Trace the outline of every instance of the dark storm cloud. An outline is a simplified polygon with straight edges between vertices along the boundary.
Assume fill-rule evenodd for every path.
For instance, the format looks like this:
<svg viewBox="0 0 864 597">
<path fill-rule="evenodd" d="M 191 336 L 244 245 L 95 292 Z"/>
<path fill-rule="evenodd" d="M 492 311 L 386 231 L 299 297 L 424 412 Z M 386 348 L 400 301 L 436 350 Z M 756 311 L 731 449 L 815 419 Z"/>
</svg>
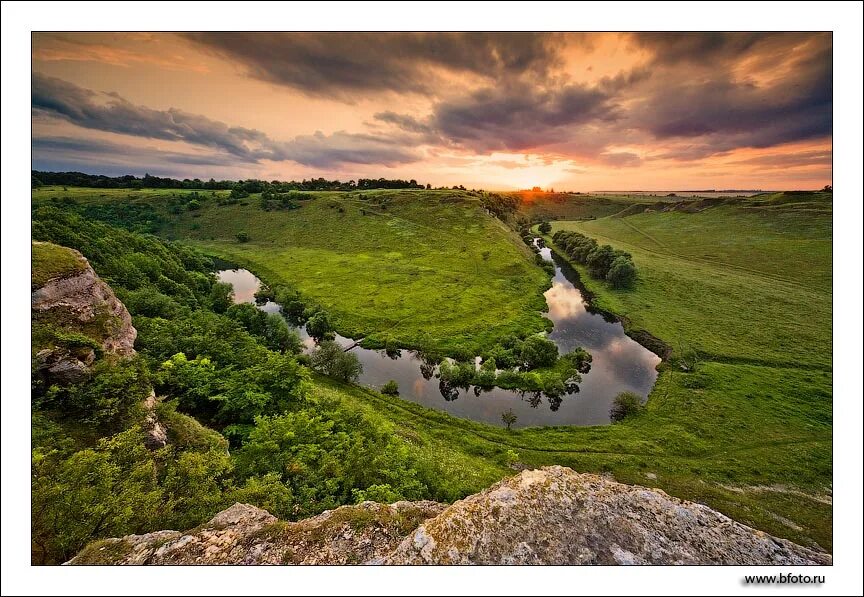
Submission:
<svg viewBox="0 0 864 597">
<path fill-rule="evenodd" d="M 423 134 L 430 134 L 434 132 L 431 126 L 423 122 L 412 116 L 403 114 L 399 114 L 392 111 L 386 111 L 374 114 L 375 119 L 395 126 L 407 132 Z"/>
<path fill-rule="evenodd" d="M 738 58 L 759 44 L 767 41 L 785 38 L 790 41 L 794 38 L 800 40 L 800 34 L 794 33 L 713 32 L 643 32 L 631 34 L 632 39 L 636 46 L 652 52 L 654 63 L 673 64 L 681 62 L 711 62 L 724 61 Z"/>
<path fill-rule="evenodd" d="M 194 154 L 166 151 L 148 147 L 137 147 L 124 143 L 119 143 L 98 139 L 77 138 L 58 136 L 34 137 L 31 145 L 35 160 L 42 160 L 57 156 L 75 156 L 85 158 L 89 161 L 107 156 L 130 163 L 141 162 L 154 163 L 158 161 L 189 165 L 231 166 L 236 164 L 236 159 L 232 156 L 224 154 Z"/>
<path fill-rule="evenodd" d="M 570 127 L 594 121 L 613 122 L 618 116 L 618 110 L 611 96 L 598 88 L 576 84 L 566 85 L 556 89 L 542 89 L 525 84 L 518 84 L 513 86 L 481 89 L 462 98 L 447 101 L 437 104 L 429 124 L 435 131 L 445 138 L 461 146 L 481 151 L 509 150 L 513 151 L 526 150 L 566 141 L 571 133 Z"/>
<path fill-rule="evenodd" d="M 697 159 L 743 147 L 765 148 L 780 144 L 830 136 L 832 128 L 832 51 L 830 35 L 789 33 L 763 34 L 740 33 L 690 34 L 651 33 L 637 35 L 637 43 L 654 52 L 653 68 L 661 69 L 652 86 L 633 105 L 628 115 L 628 126 L 648 132 L 657 139 L 694 139 L 693 144 L 664 155 L 676 159 Z M 746 61 L 751 69 L 757 68 L 767 74 L 760 83 L 750 72 L 736 72 L 736 68 Z"/>
<path fill-rule="evenodd" d="M 135 136 L 172 141 L 181 141 L 221 150 L 245 161 L 253 162 L 271 155 L 273 150 L 266 148 L 271 142 L 265 134 L 259 131 L 240 127 L 230 127 L 223 123 L 205 117 L 175 109 L 155 110 L 134 104 L 113 93 L 98 93 L 56 78 L 34 73 L 32 78 L 31 105 L 34 110 L 64 119 L 81 127 Z"/>
<path fill-rule="evenodd" d="M 330 168 L 343 163 L 392 166 L 417 161 L 420 157 L 415 151 L 402 145 L 400 141 L 373 135 L 353 134 L 340 131 L 327 136 L 320 132 L 310 135 L 299 136 L 289 142 L 280 144 L 279 151 L 280 159 L 287 159 L 310 166 L 321 168 Z"/>
<path fill-rule="evenodd" d="M 241 63 L 252 77 L 293 88 L 308 94 L 350 100 L 354 95 L 384 91 L 428 93 L 435 90 L 438 80 L 436 69 L 473 74 L 496 79 L 527 75 L 543 77 L 560 63 L 559 51 L 565 36 L 548 33 L 222 33 L 191 33 L 185 37 L 223 56 Z"/>
<path fill-rule="evenodd" d="M 761 169 L 783 169 L 815 166 L 824 167 L 830 167 L 832 159 L 832 151 L 828 150 L 808 150 L 799 152 L 760 156 L 736 161 L 729 163 L 738 165 L 757 166 Z"/>
<path fill-rule="evenodd" d="M 300 136 L 289 142 L 275 141 L 261 131 L 240 127 L 232 127 L 209 118 L 175 109 L 157 110 L 135 105 L 114 93 L 97 93 L 62 80 L 33 73 L 31 98 L 34 114 L 60 118 L 84 128 L 159 140 L 178 141 L 219 151 L 237 161 L 256 163 L 263 159 L 278 161 L 289 160 L 309 166 L 330 167 L 343 163 L 391 165 L 413 161 L 418 158 L 412 149 L 400 145 L 401 139 L 341 132 Z"/>
</svg>

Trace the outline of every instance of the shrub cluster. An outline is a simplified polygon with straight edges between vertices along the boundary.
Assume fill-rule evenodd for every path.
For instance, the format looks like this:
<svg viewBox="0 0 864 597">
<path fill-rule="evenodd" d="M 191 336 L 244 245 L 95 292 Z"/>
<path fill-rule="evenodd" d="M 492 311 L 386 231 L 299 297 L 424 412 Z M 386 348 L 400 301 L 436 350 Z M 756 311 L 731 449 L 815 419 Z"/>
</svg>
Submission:
<svg viewBox="0 0 864 597">
<path fill-rule="evenodd" d="M 561 230 L 555 233 L 553 237 L 555 244 L 563 250 L 569 258 L 588 267 L 589 271 L 593 277 L 607 280 L 616 288 L 628 288 L 635 282 L 637 275 L 636 267 L 629 253 L 614 249 L 609 245 L 599 245 L 597 241 L 578 232 Z"/>
</svg>

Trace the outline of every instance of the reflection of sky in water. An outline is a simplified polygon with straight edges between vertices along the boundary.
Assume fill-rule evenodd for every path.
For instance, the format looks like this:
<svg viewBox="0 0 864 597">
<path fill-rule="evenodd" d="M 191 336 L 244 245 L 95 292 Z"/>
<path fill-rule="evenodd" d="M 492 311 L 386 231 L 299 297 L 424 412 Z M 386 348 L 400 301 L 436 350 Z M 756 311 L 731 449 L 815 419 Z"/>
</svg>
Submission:
<svg viewBox="0 0 864 597">
<path fill-rule="evenodd" d="M 448 401 L 441 395 L 438 378 L 424 379 L 420 371 L 421 360 L 413 353 L 403 350 L 398 358 L 392 359 L 383 352 L 358 347 L 351 349 L 363 366 L 360 385 L 379 388 L 391 379 L 397 381 L 401 397 L 457 416 L 501 426 L 501 412 L 511 408 L 517 416 L 517 427 L 548 425 L 588 425 L 609 423 L 609 409 L 615 396 L 622 391 L 632 391 L 645 396 L 650 392 L 657 375 L 655 368 L 661 359 L 625 335 L 620 323 L 608 323 L 601 315 L 588 312 L 581 292 L 565 277 L 557 258 L 553 259 L 549 248 L 543 248 L 540 255 L 557 263 L 552 287 L 545 294 L 549 308 L 547 316 L 555 325 L 549 336 L 564 354 L 582 345 L 593 357 L 591 371 L 584 376 L 578 392 L 564 396 L 556 412 L 551 409 L 547 398 L 543 397 L 536 406 L 532 406 L 531 395 L 496 388 L 476 396 L 473 389 L 459 390 L 457 399 Z M 218 273 L 219 279 L 234 286 L 235 302 L 254 302 L 254 294 L 260 286 L 258 279 L 247 270 L 226 270 Z M 314 342 L 302 328 L 297 330 L 308 351 L 314 348 Z M 270 313 L 279 313 L 279 306 L 273 302 L 258 307 Z M 345 348 L 354 343 L 351 339 L 336 335 L 336 341 Z"/>
</svg>

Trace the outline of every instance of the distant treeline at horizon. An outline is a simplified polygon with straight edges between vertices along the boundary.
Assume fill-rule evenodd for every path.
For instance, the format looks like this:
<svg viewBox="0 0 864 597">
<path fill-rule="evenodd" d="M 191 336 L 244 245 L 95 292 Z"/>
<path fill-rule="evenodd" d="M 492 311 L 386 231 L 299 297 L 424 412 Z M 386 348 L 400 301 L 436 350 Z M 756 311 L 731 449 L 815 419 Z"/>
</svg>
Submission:
<svg viewBox="0 0 864 597">
<path fill-rule="evenodd" d="M 113 188 L 149 188 L 231 190 L 240 185 L 250 192 L 261 192 L 266 186 L 279 191 L 294 190 L 341 190 L 346 191 L 372 189 L 418 189 L 431 188 L 431 185 L 420 184 L 414 179 L 409 180 L 395 179 L 366 179 L 350 180 L 346 182 L 321 178 L 298 181 L 266 181 L 254 179 L 217 181 L 212 178 L 206 181 L 197 178 L 180 180 L 166 177 L 158 177 L 145 174 L 142 178 L 131 175 L 113 177 L 75 172 L 52 172 L 31 170 L 31 187 L 54 185 L 78 187 Z"/>
</svg>

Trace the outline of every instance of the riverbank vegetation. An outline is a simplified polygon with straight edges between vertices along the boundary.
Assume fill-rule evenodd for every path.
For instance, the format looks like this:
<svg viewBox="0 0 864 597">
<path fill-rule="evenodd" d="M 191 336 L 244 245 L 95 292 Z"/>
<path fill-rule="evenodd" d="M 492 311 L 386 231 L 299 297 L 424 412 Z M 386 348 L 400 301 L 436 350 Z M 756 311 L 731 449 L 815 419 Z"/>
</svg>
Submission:
<svg viewBox="0 0 864 597">
<path fill-rule="evenodd" d="M 637 274 L 635 265 L 630 254 L 625 251 L 613 249 L 610 245 L 599 245 L 595 240 L 577 232 L 558 230 L 553 236 L 553 241 L 565 254 L 570 259 L 585 266 L 594 278 L 608 281 L 613 287 L 618 289 L 631 287 L 635 281 Z M 538 230 L 542 233 L 551 233 L 551 223 L 545 222 L 538 225 Z"/>
</svg>

